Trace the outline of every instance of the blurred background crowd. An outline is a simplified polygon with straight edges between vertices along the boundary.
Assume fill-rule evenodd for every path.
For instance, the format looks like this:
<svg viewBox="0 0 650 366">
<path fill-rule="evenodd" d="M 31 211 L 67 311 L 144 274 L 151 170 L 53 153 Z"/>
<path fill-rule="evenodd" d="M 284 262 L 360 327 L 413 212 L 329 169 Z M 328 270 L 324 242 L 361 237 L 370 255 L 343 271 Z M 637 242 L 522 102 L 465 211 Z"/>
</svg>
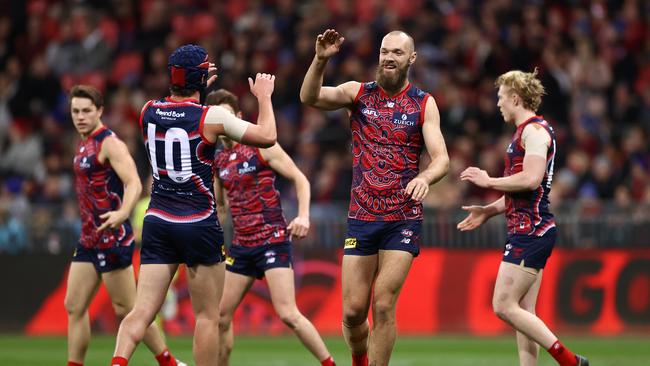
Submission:
<svg viewBox="0 0 650 366">
<path fill-rule="evenodd" d="M 441 114 L 441 126 L 452 162 L 449 175 L 434 187 L 424 203 L 435 215 L 457 210 L 461 204 L 487 202 L 499 197 L 494 193 L 459 182 L 459 173 L 467 166 L 478 165 L 495 177 L 502 174 L 504 152 L 514 130 L 504 124 L 496 105 L 496 94 L 493 84 L 497 76 L 513 68 L 531 72 L 536 66 L 547 92 L 539 111 L 557 131 L 558 146 L 551 203 L 576 215 L 600 215 L 611 207 L 641 207 L 624 217 L 649 217 L 650 192 L 650 2 L 639 0 L 608 1 L 424 0 L 341 0 L 309 1 L 285 0 L 109 0 L 103 1 L 5 0 L 0 10 L 0 252 L 16 252 L 28 249 L 55 252 L 75 246 L 79 228 L 72 174 L 72 159 L 78 137 L 69 117 L 67 92 L 74 83 L 92 84 L 104 91 L 106 105 L 102 120 L 128 144 L 146 188 L 150 173 L 138 126 L 139 111 L 146 101 L 168 95 L 167 57 L 174 48 L 187 42 L 204 45 L 218 69 L 219 78 L 213 88 L 227 88 L 239 96 L 245 118 L 255 120 L 257 104 L 248 90 L 247 78 L 259 71 L 277 74 L 274 101 L 280 142 L 311 181 L 314 218 L 346 217 L 351 171 L 349 120 L 345 111 L 321 112 L 301 105 L 298 95 L 302 79 L 313 57 L 316 34 L 333 27 L 345 36 L 345 44 L 326 72 L 325 85 L 335 85 L 349 80 L 374 81 L 380 40 L 387 31 L 401 29 L 414 36 L 418 58 L 410 72 L 411 81 L 434 95 Z M 279 187 L 288 206 L 296 199 L 292 187 L 281 181 Z"/>
</svg>

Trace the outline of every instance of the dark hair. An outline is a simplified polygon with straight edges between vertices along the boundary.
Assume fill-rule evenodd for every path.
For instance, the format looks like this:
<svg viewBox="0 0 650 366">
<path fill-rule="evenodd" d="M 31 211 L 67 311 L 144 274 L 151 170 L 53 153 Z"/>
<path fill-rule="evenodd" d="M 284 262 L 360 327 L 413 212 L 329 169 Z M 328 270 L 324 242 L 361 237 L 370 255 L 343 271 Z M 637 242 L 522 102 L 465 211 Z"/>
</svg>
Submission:
<svg viewBox="0 0 650 366">
<path fill-rule="evenodd" d="M 210 93 L 206 96 L 205 103 L 207 105 L 214 105 L 227 104 L 233 109 L 234 113 L 238 113 L 240 110 L 239 106 L 238 97 L 229 91 L 225 89 L 220 89 Z"/>
<path fill-rule="evenodd" d="M 99 90 L 92 86 L 88 85 L 76 85 L 71 88 L 70 94 L 70 99 L 75 98 L 73 97 L 90 99 L 97 109 L 103 108 L 104 104 L 102 93 Z"/>
<path fill-rule="evenodd" d="M 197 92 L 197 90 L 190 89 L 181 87 L 175 85 L 171 85 L 169 88 L 170 93 L 174 96 L 185 97 L 191 97 L 193 94 Z"/>
</svg>

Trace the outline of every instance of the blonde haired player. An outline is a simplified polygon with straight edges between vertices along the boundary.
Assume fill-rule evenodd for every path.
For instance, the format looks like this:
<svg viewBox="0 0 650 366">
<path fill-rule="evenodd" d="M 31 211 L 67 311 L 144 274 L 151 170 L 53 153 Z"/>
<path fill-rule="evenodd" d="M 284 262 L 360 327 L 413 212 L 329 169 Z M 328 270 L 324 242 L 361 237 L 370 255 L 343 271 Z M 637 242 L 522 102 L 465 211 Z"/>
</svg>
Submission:
<svg viewBox="0 0 650 366">
<path fill-rule="evenodd" d="M 498 106 L 506 123 L 512 123 L 517 127 L 507 151 L 504 176 L 499 178 L 490 177 L 487 172 L 476 167 L 470 167 L 461 172 L 461 180 L 473 183 L 480 187 L 494 189 L 504 193 L 502 197 L 487 206 L 462 206 L 470 214 L 458 224 L 458 230 L 465 231 L 476 229 L 491 217 L 506 212 L 508 234 L 502 261 L 498 273 L 493 296 L 493 307 L 496 315 L 516 329 L 520 366 L 532 366 L 537 364 L 539 346 L 544 347 L 560 366 L 588 366 L 589 362 L 585 357 L 574 354 L 564 346 L 535 313 L 535 307 L 541 283 L 543 269 L 556 241 L 556 229 L 554 215 L 550 212 L 548 197 L 551 187 L 556 149 L 556 142 L 553 128 L 541 116 L 535 115 L 545 91 L 535 72 L 510 71 L 500 76 L 494 85 L 498 88 Z"/>
</svg>

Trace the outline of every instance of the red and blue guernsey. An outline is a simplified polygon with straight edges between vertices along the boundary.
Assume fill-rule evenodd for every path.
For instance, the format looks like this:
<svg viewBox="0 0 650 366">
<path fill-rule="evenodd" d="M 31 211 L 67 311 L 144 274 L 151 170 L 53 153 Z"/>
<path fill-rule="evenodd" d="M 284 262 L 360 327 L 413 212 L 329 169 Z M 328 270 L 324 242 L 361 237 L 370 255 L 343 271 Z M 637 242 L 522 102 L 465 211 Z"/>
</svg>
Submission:
<svg viewBox="0 0 650 366">
<path fill-rule="evenodd" d="M 506 207 L 506 214 L 508 234 L 518 234 L 540 236 L 544 235 L 547 231 L 555 226 L 555 219 L 549 208 L 549 195 L 551 188 L 556 150 L 556 141 L 553 128 L 541 116 L 534 116 L 518 126 L 506 154 L 504 176 L 509 176 L 522 171 L 525 151 L 522 145 L 521 136 L 525 127 L 531 124 L 537 124 L 546 130 L 551 138 L 551 143 L 546 155 L 546 170 L 541 183 L 535 190 L 509 193 L 505 193 Z"/>
<path fill-rule="evenodd" d="M 406 185 L 419 173 L 420 157 L 424 143 L 422 131 L 426 101 L 431 95 L 410 84 L 400 93 L 392 97 L 387 95 L 377 82 L 362 83 L 350 115 L 352 138 L 353 164 L 353 174 L 349 215 L 350 219 L 370 221 L 422 220 L 422 204 L 411 199 L 405 192 Z"/>
<path fill-rule="evenodd" d="M 120 246 L 128 246 L 133 243 L 134 237 L 130 223 L 127 219 L 118 229 L 107 229 L 100 232 L 96 230 L 104 222 L 99 216 L 107 212 L 117 210 L 121 207 L 123 194 L 123 183 L 108 162 L 103 164 L 99 162 L 98 157 L 103 142 L 107 137 L 115 135 L 112 131 L 103 126 L 78 144 L 73 162 L 75 177 L 75 188 L 78 200 L 82 227 L 80 239 L 80 243 L 84 248 L 105 249 Z"/>
<path fill-rule="evenodd" d="M 281 206 L 280 195 L 274 185 L 276 174 L 263 158 L 258 148 L 236 143 L 232 149 L 225 148 L 217 153 L 215 160 L 215 165 L 218 171 L 218 175 L 226 191 L 233 221 L 234 233 L 232 244 L 247 247 L 260 246 L 266 244 L 282 243 L 288 240 L 286 229 L 287 224 Z"/>
<path fill-rule="evenodd" d="M 166 98 L 155 101 L 149 101 L 143 109 L 140 122 L 152 169 L 153 183 L 150 205 L 145 215 L 145 219 L 173 223 L 202 223 L 213 225 L 217 221 L 214 196 L 212 192 L 213 182 L 213 159 L 215 152 L 215 144 L 210 142 L 201 134 L 203 121 L 208 108 L 191 99 L 176 101 Z"/>
</svg>

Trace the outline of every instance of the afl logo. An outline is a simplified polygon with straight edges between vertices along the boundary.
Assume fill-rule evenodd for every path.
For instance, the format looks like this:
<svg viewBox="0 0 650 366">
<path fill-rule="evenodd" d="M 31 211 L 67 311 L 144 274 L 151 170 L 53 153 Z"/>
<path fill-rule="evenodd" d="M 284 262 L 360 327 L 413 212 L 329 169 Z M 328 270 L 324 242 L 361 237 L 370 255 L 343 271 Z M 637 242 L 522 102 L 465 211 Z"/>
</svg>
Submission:
<svg viewBox="0 0 650 366">
<path fill-rule="evenodd" d="M 374 109 L 366 108 L 365 107 L 362 111 L 363 114 L 367 116 L 374 117 L 379 117 L 379 113 Z"/>
</svg>

